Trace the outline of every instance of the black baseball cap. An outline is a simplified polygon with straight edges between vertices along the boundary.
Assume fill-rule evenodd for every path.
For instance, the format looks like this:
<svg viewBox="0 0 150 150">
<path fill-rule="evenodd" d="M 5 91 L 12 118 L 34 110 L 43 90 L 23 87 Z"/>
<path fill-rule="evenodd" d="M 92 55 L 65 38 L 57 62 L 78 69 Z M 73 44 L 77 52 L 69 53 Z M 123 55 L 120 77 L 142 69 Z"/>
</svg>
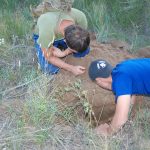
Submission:
<svg viewBox="0 0 150 150">
<path fill-rule="evenodd" d="M 113 69 L 113 67 L 105 60 L 100 59 L 96 60 L 92 62 L 91 63 L 89 67 L 89 72 L 88 70 L 89 76 L 91 79 L 92 80 L 94 80 L 99 77 L 101 78 L 105 78 L 109 77 Z"/>
</svg>

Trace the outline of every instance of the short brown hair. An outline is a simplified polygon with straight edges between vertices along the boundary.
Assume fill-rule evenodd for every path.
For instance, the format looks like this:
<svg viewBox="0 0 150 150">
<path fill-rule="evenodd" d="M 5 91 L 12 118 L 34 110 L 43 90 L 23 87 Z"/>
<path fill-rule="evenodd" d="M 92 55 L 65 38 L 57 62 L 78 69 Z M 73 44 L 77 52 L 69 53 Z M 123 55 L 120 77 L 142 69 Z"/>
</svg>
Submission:
<svg viewBox="0 0 150 150">
<path fill-rule="evenodd" d="M 88 47 L 90 43 L 90 37 L 89 32 L 85 29 L 84 29 L 77 25 L 71 25 L 65 28 L 65 36 L 66 42 L 69 48 L 70 48 L 78 52 L 84 52 Z"/>
</svg>

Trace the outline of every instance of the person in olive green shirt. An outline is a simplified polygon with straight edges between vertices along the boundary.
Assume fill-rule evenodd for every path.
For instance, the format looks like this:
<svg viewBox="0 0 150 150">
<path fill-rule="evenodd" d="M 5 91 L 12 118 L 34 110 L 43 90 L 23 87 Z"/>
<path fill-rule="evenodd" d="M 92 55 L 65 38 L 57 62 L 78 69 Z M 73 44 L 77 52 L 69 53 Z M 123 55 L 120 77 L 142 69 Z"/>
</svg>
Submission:
<svg viewBox="0 0 150 150">
<path fill-rule="evenodd" d="M 39 63 L 42 69 L 43 70 L 49 73 L 57 73 L 59 69 L 60 68 L 61 68 L 68 71 L 73 73 L 75 75 L 79 75 L 85 72 L 85 68 L 82 66 L 74 66 L 70 64 L 65 63 L 61 58 L 62 58 L 72 53 L 77 56 L 77 55 L 83 57 L 87 54 L 89 53 L 89 49 L 90 39 L 89 33 L 87 30 L 87 19 L 84 13 L 81 11 L 77 9 L 73 8 L 71 8 L 71 10 L 66 12 L 64 11 L 57 11 L 47 12 L 43 14 L 38 18 L 34 33 L 37 37 L 35 38 L 36 48 L 38 49 L 37 52 Z M 57 40 L 62 42 L 62 40 L 63 40 L 66 50 L 62 51 L 56 46 L 54 44 Z M 54 71 L 50 69 L 50 72 L 49 70 L 50 66 L 48 65 L 51 65 L 54 69 L 55 67 Z"/>
</svg>

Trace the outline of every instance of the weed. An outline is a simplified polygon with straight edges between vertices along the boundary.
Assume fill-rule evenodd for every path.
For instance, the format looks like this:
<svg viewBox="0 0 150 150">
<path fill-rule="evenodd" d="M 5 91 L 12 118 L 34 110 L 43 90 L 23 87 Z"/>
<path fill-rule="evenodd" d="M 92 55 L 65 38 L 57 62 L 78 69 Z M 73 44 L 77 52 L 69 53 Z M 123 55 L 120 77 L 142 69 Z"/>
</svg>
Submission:
<svg viewBox="0 0 150 150">
<path fill-rule="evenodd" d="M 150 129 L 150 124 L 149 126 L 150 122 L 150 117 L 149 108 L 146 108 L 146 107 L 141 110 L 143 111 L 141 111 L 137 114 L 135 123 L 135 127 L 138 128 L 140 127 L 142 130 L 143 131 L 142 134 L 145 138 L 150 138 L 150 131 L 149 133 Z"/>
<path fill-rule="evenodd" d="M 139 141 L 143 140 L 148 141 L 150 137 L 150 128 L 149 123 L 150 117 L 149 108 L 143 108 L 142 112 L 139 113 L 134 124 L 132 123 L 130 128 L 124 133 L 120 135 L 116 135 L 111 138 L 106 139 L 96 136 L 93 131 L 89 126 L 94 115 L 91 104 L 89 103 L 86 90 L 82 90 L 82 80 L 77 80 L 69 86 L 62 89 L 56 87 L 56 89 L 53 93 L 49 95 L 48 90 L 48 86 L 51 86 L 51 77 L 39 74 L 33 63 L 29 63 L 32 58 L 34 49 L 29 45 L 32 45 L 30 36 L 32 32 L 31 30 L 32 20 L 29 9 L 30 4 L 35 5 L 39 4 L 39 0 L 2 0 L 0 8 L 0 71 L 0 100 L 6 99 L 13 100 L 17 99 L 22 94 L 25 96 L 19 101 L 23 100 L 23 106 L 20 105 L 14 109 L 10 102 L 7 112 L 2 112 L 1 114 L 0 135 L 0 149 L 25 149 L 23 145 L 29 145 L 26 149 L 32 148 L 29 143 L 34 142 L 38 145 L 45 146 L 48 139 L 50 139 L 50 146 L 53 145 L 56 149 L 60 144 L 60 149 L 67 149 L 65 146 L 71 145 L 68 149 L 86 149 L 105 150 L 110 149 L 114 150 L 123 149 L 143 149 L 147 147 Z M 150 11 L 149 7 L 150 3 L 148 0 L 144 1 L 137 0 L 123 1 L 117 0 L 109 1 L 111 0 L 91 1 L 87 0 L 81 1 L 76 0 L 73 6 L 84 11 L 88 19 L 89 29 L 96 32 L 97 39 L 101 41 L 106 41 L 113 38 L 121 39 L 129 42 L 132 46 L 132 50 L 142 47 L 149 44 L 150 37 L 148 33 L 150 21 L 149 17 Z M 69 131 L 69 134 L 62 133 L 62 124 L 60 122 L 59 129 L 55 129 L 56 123 L 60 117 L 70 125 L 73 125 L 74 129 Z M 78 103 L 67 105 L 59 101 L 66 96 L 63 96 L 69 92 L 73 92 L 73 96 L 77 97 Z M 77 116 L 76 108 L 81 107 L 86 115 L 87 115 L 89 123 L 81 122 L 81 118 Z M 3 105 L 3 101 L 1 101 L 1 106 Z"/>
<path fill-rule="evenodd" d="M 149 26 L 149 19 L 146 18 L 150 18 L 149 11 L 150 2 L 148 1 L 144 1 L 142 2 L 139 0 L 122 1 L 118 0 L 111 1 L 107 0 L 95 1 L 90 1 L 86 0 L 84 1 L 79 1 L 81 2 L 75 1 L 74 3 L 74 7 L 76 7 L 84 11 L 88 19 L 88 22 L 90 30 L 95 31 L 97 36 L 97 40 L 104 42 L 114 38 L 129 42 L 131 44 L 134 51 L 138 48 L 144 46 L 149 45 L 148 41 L 149 37 L 146 32 L 147 32 L 150 27 Z"/>
<path fill-rule="evenodd" d="M 52 123 L 53 123 L 55 117 L 54 116 L 56 112 L 57 109 L 55 107 L 57 106 L 50 106 L 50 104 L 49 104 L 43 99 L 38 99 L 37 97 L 37 99 L 30 101 L 27 102 L 24 109 L 24 114 L 26 121 L 35 125 L 41 125 L 46 126 Z"/>
<path fill-rule="evenodd" d="M 42 144 L 48 139 L 49 135 L 48 130 L 43 130 L 45 131 L 39 131 L 36 133 L 35 134 L 35 141 L 39 144 L 41 145 Z"/>
<path fill-rule="evenodd" d="M 15 36 L 22 37 L 27 34 L 28 34 L 31 28 L 31 23 L 25 19 L 21 12 L 16 12 L 12 14 L 11 12 L 7 12 L 7 11 L 3 13 L 4 14 L 0 16 L 0 20 L 3 20 L 0 23 L 1 28 L 0 29 L 1 34 L 2 38 L 4 38 L 7 43 L 11 41 L 12 41 L 14 35 Z M 3 17 L 4 16 L 6 17 Z"/>
<path fill-rule="evenodd" d="M 60 116 L 63 117 L 63 118 L 66 122 L 70 124 L 70 123 L 75 124 L 75 123 L 77 120 L 76 121 L 77 117 L 76 115 L 75 117 L 75 108 L 77 107 L 73 106 L 67 106 L 61 111 Z"/>
</svg>

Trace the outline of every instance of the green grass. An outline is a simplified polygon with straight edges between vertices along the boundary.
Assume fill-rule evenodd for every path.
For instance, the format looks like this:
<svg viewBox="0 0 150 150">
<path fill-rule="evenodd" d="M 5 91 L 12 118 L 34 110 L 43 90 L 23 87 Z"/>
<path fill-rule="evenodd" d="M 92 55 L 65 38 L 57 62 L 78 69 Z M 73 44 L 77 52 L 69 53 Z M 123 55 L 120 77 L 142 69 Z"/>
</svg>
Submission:
<svg viewBox="0 0 150 150">
<path fill-rule="evenodd" d="M 61 149 L 69 149 L 73 147 L 84 149 L 105 150 L 136 149 L 140 148 L 142 149 L 146 148 L 146 144 L 141 145 L 139 141 L 149 141 L 150 137 L 150 115 L 148 107 L 144 107 L 140 113 L 139 112 L 134 122 L 130 122 L 128 127 L 125 128 L 125 132 L 122 132 L 110 138 L 105 139 L 94 134 L 91 128 L 91 121 L 92 109 L 86 97 L 86 91 L 82 91 L 82 87 L 81 80 L 77 80 L 69 86 L 62 89 L 56 87 L 52 94 L 48 95 L 50 91 L 49 87 L 53 87 L 51 76 L 46 76 L 40 73 L 32 61 L 34 55 L 33 43 L 30 36 L 32 35 L 32 18 L 29 9 L 29 4 L 36 5 L 40 1 L 32 0 L 2 0 L 0 8 L 0 39 L 4 38 L 5 42 L 4 44 L 0 45 L 0 84 L 1 84 L 0 93 L 1 106 L 7 107 L 7 110 L 1 115 L 4 116 L 0 129 L 1 136 L 0 141 L 0 149 L 10 149 L 19 150 L 27 147 L 27 145 L 42 149 L 46 145 Z M 96 32 L 97 40 L 102 41 L 107 41 L 111 39 L 118 39 L 128 41 L 132 46 L 131 52 L 136 52 L 136 49 L 149 45 L 150 37 L 146 30 L 150 23 L 150 11 L 147 6 L 149 6 L 149 0 L 142 1 L 138 0 L 125 1 L 121 0 L 104 0 L 88 1 L 90 0 L 79 1 L 75 0 L 74 7 L 78 8 L 84 11 L 88 19 L 89 29 Z M 59 102 L 67 92 L 74 92 L 74 94 L 80 101 L 72 106 L 69 106 Z M 76 108 L 80 106 L 88 117 L 89 119 L 85 120 L 77 116 Z M 14 107 L 11 102 L 11 101 L 19 100 Z M 9 101 L 5 102 L 5 100 L 11 100 Z M 65 129 L 66 126 L 70 128 Z"/>
<path fill-rule="evenodd" d="M 5 11 L 5 12 L 0 15 L 0 34 L 1 32 L 0 38 L 4 38 L 5 40 L 5 42 L 10 43 L 8 42 L 13 42 L 13 41 L 16 36 L 20 38 L 22 38 L 26 36 L 26 35 L 30 33 L 31 29 L 31 21 L 26 19 L 22 13 L 21 11 L 13 12 L 15 13 Z"/>
<path fill-rule="evenodd" d="M 26 147 L 28 145 L 34 147 L 39 147 L 43 149 L 50 146 L 54 148 L 54 149 L 61 148 L 68 150 L 72 147 L 78 148 L 79 145 L 81 149 L 107 150 L 134 149 L 144 149 L 148 148 L 148 143 L 150 137 L 149 130 L 149 121 L 150 117 L 149 108 L 144 106 L 138 114 L 134 122 L 130 120 L 126 125 L 122 131 L 115 135 L 107 138 L 99 137 L 94 133 L 92 128 L 86 122 L 80 118 L 75 117 L 71 108 L 72 107 L 67 107 L 63 111 L 57 104 L 58 101 L 47 98 L 45 89 L 48 85 L 50 78 L 48 77 L 42 77 L 42 83 L 40 79 L 38 82 L 32 84 L 28 90 L 28 95 L 25 102 L 18 108 L 12 108 L 11 104 L 6 115 L 11 114 L 11 119 L 5 126 L 11 129 L 4 132 L 3 130 L 0 140 L 6 148 L 13 149 L 22 149 L 22 147 Z M 63 116 L 64 120 L 69 120 L 66 122 L 56 120 L 60 117 L 59 113 Z M 76 122 L 75 124 L 71 122 L 69 117 L 76 118 Z M 141 139 L 143 143 L 144 142 L 148 142 L 146 144 L 140 144 Z M 41 85 L 40 87 L 37 85 Z"/>
<path fill-rule="evenodd" d="M 32 5 L 36 5 L 40 2 L 36 0 L 27 1 L 29 0 L 22 1 L 18 0 L 2 0 L 0 8 L 0 34 L 1 32 L 0 39 L 3 38 L 7 41 L 7 43 L 13 42 L 13 37 L 25 38 L 26 35 L 31 34 L 32 24 L 32 19 L 29 8 L 31 4 Z"/>
<path fill-rule="evenodd" d="M 32 3 L 32 5 L 36 5 L 41 1 L 39 0 L 29 0 L 31 1 L 27 0 L 2 0 L 1 3 L 1 7 L 0 5 L 1 9 L 6 9 L 6 8 L 11 11 L 15 11 L 17 9 L 23 9 L 25 7 L 29 7 Z"/>
<path fill-rule="evenodd" d="M 75 0 L 74 7 L 79 8 L 79 9 L 84 11 L 88 19 L 89 28 L 90 30 L 94 30 L 97 34 L 97 39 L 100 41 L 107 41 L 112 39 L 116 39 L 123 40 L 127 42 L 132 45 L 132 49 L 135 50 L 144 46 L 150 45 L 149 44 L 149 40 L 145 40 L 145 39 L 149 39 L 149 35 L 147 31 L 149 28 L 150 21 L 149 8 L 148 10 L 150 3 L 148 0 L 146 1 L 134 0 L 127 1 L 123 0 L 115 0 L 111 1 L 107 0 L 93 1 L 84 0 L 79 2 Z"/>
<path fill-rule="evenodd" d="M 8 44 L 4 44 L 4 46 L 0 46 L 0 54 L 1 52 L 0 61 L 0 83 L 1 81 L 0 93 L 3 93 L 3 97 L 5 94 L 5 96 L 9 93 L 2 92 L 4 91 L 15 86 L 20 85 L 24 83 L 34 79 L 37 76 L 38 72 L 38 71 L 33 61 L 34 55 L 33 56 L 34 51 L 31 46 L 26 46 L 22 43 L 21 43 L 16 46 L 15 46 Z M 25 42 L 25 44 L 27 43 L 29 42 Z"/>
<path fill-rule="evenodd" d="M 145 40 L 150 38 L 148 32 L 150 21 L 149 22 L 150 14 L 148 7 L 150 3 L 148 0 L 144 1 L 136 0 L 124 1 L 126 0 L 117 0 L 111 1 L 105 0 L 97 1 L 99 0 L 93 1 L 87 1 L 89 0 L 79 1 L 75 0 L 74 7 L 75 7 L 84 11 L 88 19 L 89 29 L 96 32 L 97 38 L 100 41 L 107 41 L 111 39 L 118 39 L 123 40 L 128 42 L 132 45 L 132 49 L 135 50 L 149 44 L 149 40 Z M 32 23 L 32 18 L 29 9 L 30 4 L 37 6 L 36 5 L 40 2 L 34 0 L 30 1 L 8 0 L 4 0 L 1 6 L 0 29 L 1 36 L 0 38 L 4 38 L 8 41 L 12 40 L 12 37 L 15 36 L 23 37 L 27 34 L 31 33 Z"/>
<path fill-rule="evenodd" d="M 49 126 L 54 123 L 55 117 L 56 114 L 58 110 L 57 105 L 57 104 L 54 100 L 50 100 L 49 103 L 46 99 L 46 96 L 40 95 L 42 93 L 35 93 L 37 94 L 32 97 L 29 98 L 32 100 L 28 100 L 25 105 L 24 108 L 24 113 L 26 121 L 27 122 L 28 122 L 36 126 L 36 125 L 38 126 L 42 126 L 44 127 Z"/>
</svg>

